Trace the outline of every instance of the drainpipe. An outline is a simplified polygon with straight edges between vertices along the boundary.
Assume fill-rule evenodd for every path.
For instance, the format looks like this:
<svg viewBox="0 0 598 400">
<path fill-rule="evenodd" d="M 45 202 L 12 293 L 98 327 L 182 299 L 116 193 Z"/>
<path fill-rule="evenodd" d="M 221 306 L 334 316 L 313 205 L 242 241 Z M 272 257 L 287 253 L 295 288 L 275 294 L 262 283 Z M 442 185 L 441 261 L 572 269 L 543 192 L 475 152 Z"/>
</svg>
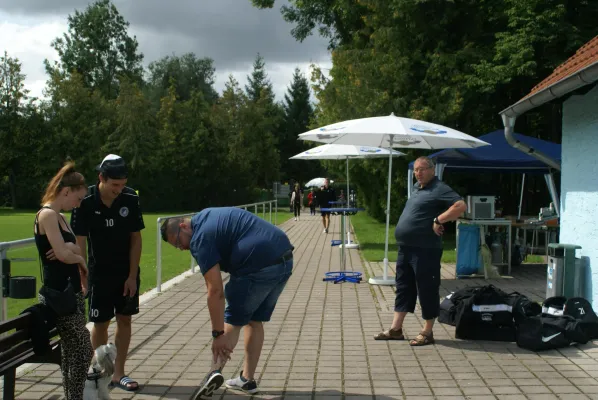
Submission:
<svg viewBox="0 0 598 400">
<path fill-rule="evenodd" d="M 520 115 L 530 110 L 574 91 L 582 87 L 598 81 L 598 61 L 578 71 L 572 75 L 534 94 L 523 99 L 500 112 L 505 130 L 505 138 L 510 145 L 527 154 L 540 160 L 555 169 L 561 171 L 560 165 L 554 160 L 544 154 L 517 140 L 513 135 L 514 131 L 515 119 Z"/>
<path fill-rule="evenodd" d="M 513 136 L 516 117 L 509 117 L 502 113 L 502 117 L 504 128 L 505 136 L 507 143 L 513 147 L 543 162 L 553 168 L 559 171 L 562 169 L 559 163 L 541 152 L 526 144 L 525 144 L 518 140 Z"/>
</svg>

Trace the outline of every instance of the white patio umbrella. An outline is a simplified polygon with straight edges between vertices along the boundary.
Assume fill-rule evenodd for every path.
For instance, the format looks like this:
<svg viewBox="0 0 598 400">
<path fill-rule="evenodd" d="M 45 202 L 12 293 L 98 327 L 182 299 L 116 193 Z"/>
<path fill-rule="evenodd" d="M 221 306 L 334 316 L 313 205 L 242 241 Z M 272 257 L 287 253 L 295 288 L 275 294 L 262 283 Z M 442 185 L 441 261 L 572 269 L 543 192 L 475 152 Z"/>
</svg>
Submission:
<svg viewBox="0 0 598 400">
<path fill-rule="evenodd" d="M 364 118 L 344 121 L 317 128 L 299 135 L 298 139 L 333 144 L 348 144 L 389 148 L 408 148 L 431 149 L 454 148 L 475 148 L 490 144 L 459 131 L 440 125 L 428 122 L 392 115 L 386 116 Z M 389 168 L 386 217 L 386 231 L 384 265 L 384 277 L 371 277 L 368 283 L 382 285 L 394 285 L 394 280 L 388 279 L 388 246 L 392 157 L 389 156 Z"/>
<path fill-rule="evenodd" d="M 291 159 L 304 160 L 326 159 L 335 160 L 346 160 L 347 189 L 346 194 L 348 200 L 349 198 L 349 159 L 378 158 L 385 157 L 396 156 L 406 155 L 398 151 L 385 149 L 376 147 L 340 144 L 326 144 L 305 151 L 289 158 Z M 347 243 L 340 244 L 348 248 L 357 248 L 358 244 L 351 243 L 350 234 L 350 224 L 348 224 L 347 232 L 348 236 Z"/>
<path fill-rule="evenodd" d="M 324 182 L 326 178 L 320 177 L 316 178 L 314 178 L 312 179 L 303 186 L 307 187 L 319 187 L 324 186 Z M 335 181 L 329 180 L 330 183 L 332 183 Z"/>
</svg>

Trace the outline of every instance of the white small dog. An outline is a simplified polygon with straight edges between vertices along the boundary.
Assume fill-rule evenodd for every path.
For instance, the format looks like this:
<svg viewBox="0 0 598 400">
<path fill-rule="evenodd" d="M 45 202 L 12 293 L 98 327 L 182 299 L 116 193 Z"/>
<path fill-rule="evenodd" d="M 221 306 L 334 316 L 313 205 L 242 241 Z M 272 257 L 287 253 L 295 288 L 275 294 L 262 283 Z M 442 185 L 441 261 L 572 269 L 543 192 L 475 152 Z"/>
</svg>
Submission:
<svg viewBox="0 0 598 400">
<path fill-rule="evenodd" d="M 84 390 L 83 400 L 110 400 L 110 396 L 108 388 L 111 381 L 114 370 L 114 364 L 117 352 L 115 344 L 110 343 L 110 344 L 100 346 L 96 349 L 88 372 L 88 376 Z"/>
</svg>

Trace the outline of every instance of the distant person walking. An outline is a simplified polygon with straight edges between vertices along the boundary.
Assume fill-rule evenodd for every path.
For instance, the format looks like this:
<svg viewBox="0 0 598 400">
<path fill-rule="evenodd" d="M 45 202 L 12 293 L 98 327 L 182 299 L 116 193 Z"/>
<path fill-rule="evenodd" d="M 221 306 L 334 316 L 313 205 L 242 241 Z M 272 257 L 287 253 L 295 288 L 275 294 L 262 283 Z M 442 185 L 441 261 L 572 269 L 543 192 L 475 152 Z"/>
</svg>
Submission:
<svg viewBox="0 0 598 400">
<path fill-rule="evenodd" d="M 329 180 L 327 177 L 324 182 L 324 186 L 320 190 L 317 196 L 318 201 L 320 208 L 329 208 L 332 206 L 330 203 L 336 200 L 336 194 L 334 188 L 329 187 Z M 328 233 L 330 221 L 330 211 L 321 211 L 322 221 L 324 228 L 323 233 Z"/>
<path fill-rule="evenodd" d="M 294 217 L 294 221 L 298 221 L 300 217 L 301 208 L 303 204 L 303 194 L 300 189 L 298 183 L 296 183 L 294 187 L 294 189 L 291 196 L 291 204 L 293 205 Z"/>
<path fill-rule="evenodd" d="M 314 189 L 312 188 L 308 194 L 308 203 L 310 210 L 310 215 L 316 215 L 315 209 L 316 207 L 316 201 Z"/>
</svg>

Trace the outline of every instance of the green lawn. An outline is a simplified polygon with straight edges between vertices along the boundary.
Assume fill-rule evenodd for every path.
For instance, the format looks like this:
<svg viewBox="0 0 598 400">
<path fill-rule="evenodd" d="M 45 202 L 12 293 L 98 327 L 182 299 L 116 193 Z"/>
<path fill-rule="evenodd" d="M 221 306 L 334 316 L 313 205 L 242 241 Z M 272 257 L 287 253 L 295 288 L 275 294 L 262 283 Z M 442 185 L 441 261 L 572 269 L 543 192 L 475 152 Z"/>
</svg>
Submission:
<svg viewBox="0 0 598 400">
<path fill-rule="evenodd" d="M 157 218 L 163 216 L 181 214 L 179 211 L 174 213 L 144 213 L 144 220 L 146 227 L 142 232 L 143 246 L 141 261 L 141 293 L 144 293 L 156 287 L 156 262 Z M 33 237 L 33 227 L 35 212 L 27 211 L 15 211 L 7 209 L 0 209 L 0 242 L 19 240 Z M 190 267 L 191 256 L 189 252 L 180 251 L 162 241 L 162 283 L 182 273 Z M 36 261 L 12 261 L 11 266 L 11 275 L 16 276 L 20 275 L 36 277 L 38 289 L 41 285 L 40 277 L 40 266 L 36 249 L 33 245 L 26 248 L 10 250 L 8 254 L 9 259 L 32 258 Z M 36 298 L 23 300 L 8 298 L 8 318 L 16 316 L 20 311 L 37 302 Z M 279 211 L 277 217 L 277 226 L 283 223 L 294 216 L 286 208 Z M 264 218 L 269 219 L 267 211 Z M 65 216 L 70 220 L 70 213 Z M 260 211 L 259 215 L 264 216 Z M 271 217 L 274 219 L 274 212 Z"/>
<path fill-rule="evenodd" d="M 365 260 L 372 262 L 382 261 L 384 257 L 385 237 L 385 223 L 381 223 L 368 215 L 367 211 L 351 216 L 351 222 L 354 227 L 355 235 L 361 251 Z M 447 263 L 456 263 L 455 238 L 455 232 L 446 232 L 443 237 L 444 248 L 442 262 Z M 396 262 L 397 256 L 397 247 L 394 232 L 396 225 L 396 221 L 391 221 L 389 228 L 389 239 L 388 254 L 389 262 Z"/>
</svg>

